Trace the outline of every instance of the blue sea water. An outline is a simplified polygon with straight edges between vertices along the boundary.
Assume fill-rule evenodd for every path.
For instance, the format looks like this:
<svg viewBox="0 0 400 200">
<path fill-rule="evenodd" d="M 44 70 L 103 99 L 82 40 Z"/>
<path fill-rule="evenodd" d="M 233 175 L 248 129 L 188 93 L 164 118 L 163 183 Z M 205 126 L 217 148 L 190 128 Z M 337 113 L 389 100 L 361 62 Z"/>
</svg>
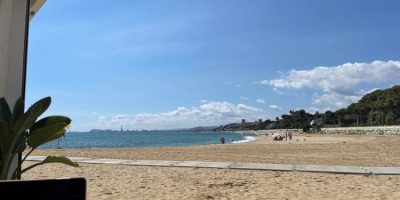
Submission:
<svg viewBox="0 0 400 200">
<path fill-rule="evenodd" d="M 213 132 L 191 132 L 157 131 L 153 132 L 149 131 L 147 132 L 69 132 L 65 134 L 65 137 L 41 146 L 41 148 L 118 148 L 141 147 L 154 147 L 177 146 L 189 146 L 211 144 L 216 144 L 220 143 L 220 138 L 224 137 L 226 143 L 236 142 L 246 140 L 245 136 L 233 133 Z"/>
</svg>

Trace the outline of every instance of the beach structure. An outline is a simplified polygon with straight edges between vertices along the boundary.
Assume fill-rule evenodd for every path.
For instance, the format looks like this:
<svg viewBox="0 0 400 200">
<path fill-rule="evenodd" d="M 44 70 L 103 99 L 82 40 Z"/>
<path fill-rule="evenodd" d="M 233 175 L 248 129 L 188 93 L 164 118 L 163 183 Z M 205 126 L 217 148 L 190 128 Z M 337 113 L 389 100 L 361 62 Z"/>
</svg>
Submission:
<svg viewBox="0 0 400 200">
<path fill-rule="evenodd" d="M 20 96 L 25 96 L 25 84 L 26 76 L 27 56 L 28 42 L 29 22 L 42 6 L 45 2 L 45 0 L 0 0 L 0 97 L 5 97 L 12 107 L 14 103 Z M 15 167 L 19 158 L 15 158 Z"/>
</svg>

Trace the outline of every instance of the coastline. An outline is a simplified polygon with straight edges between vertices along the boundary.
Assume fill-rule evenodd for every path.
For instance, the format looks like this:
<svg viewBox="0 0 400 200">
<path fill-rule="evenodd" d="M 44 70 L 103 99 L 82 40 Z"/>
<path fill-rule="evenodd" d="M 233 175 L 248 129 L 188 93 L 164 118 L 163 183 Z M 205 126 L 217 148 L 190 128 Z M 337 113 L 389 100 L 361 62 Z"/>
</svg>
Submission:
<svg viewBox="0 0 400 200">
<path fill-rule="evenodd" d="M 257 139 L 257 137 L 253 136 L 244 136 L 244 139 L 242 140 L 236 141 L 232 141 L 231 144 L 234 144 L 245 143 L 253 141 Z"/>
<path fill-rule="evenodd" d="M 292 143 L 290 145 L 285 141 L 272 141 L 271 136 L 257 136 L 255 140 L 239 143 L 213 144 L 193 146 L 173 147 L 151 147 L 129 148 L 109 148 L 87 149 L 39 149 L 34 151 L 33 155 L 60 155 L 80 157 L 121 159 L 136 160 L 178 160 L 226 162 L 237 162 L 289 164 L 341 165 L 352 166 L 381 166 L 383 167 L 400 166 L 400 137 L 394 136 L 339 135 L 337 134 L 314 134 L 310 135 L 298 134 L 294 134 Z"/>
<path fill-rule="evenodd" d="M 57 141 L 53 141 L 40 147 L 41 149 L 64 148 L 88 149 L 89 148 L 132 148 L 163 147 L 194 146 L 212 144 L 219 144 L 221 138 L 224 138 L 226 144 L 232 141 L 237 141 L 246 140 L 243 134 L 223 132 L 186 132 L 180 131 L 176 132 L 172 131 L 132 132 L 125 131 L 123 132 L 108 133 L 102 132 L 71 132 L 63 138 L 61 138 Z"/>
<path fill-rule="evenodd" d="M 400 199 L 399 185 L 400 176 L 376 176 L 310 173 L 298 172 L 283 172 L 247 170 L 190 168 L 129 166 L 98 164 L 83 164 L 78 169 L 58 164 L 49 164 L 34 169 L 23 175 L 22 179 L 36 179 L 68 177 L 86 177 L 88 189 L 88 199 L 256 199 L 383 199 Z M 161 160 L 228 161 L 258 163 L 277 163 L 365 166 L 400 166 L 400 136 L 315 135 L 294 135 L 293 143 L 289 144 L 284 141 L 272 141 L 270 136 L 258 136 L 256 140 L 235 144 L 215 144 L 185 147 L 132 148 L 118 149 L 48 149 L 35 151 L 32 155 L 65 155 L 81 157 L 144 160 Z"/>
</svg>

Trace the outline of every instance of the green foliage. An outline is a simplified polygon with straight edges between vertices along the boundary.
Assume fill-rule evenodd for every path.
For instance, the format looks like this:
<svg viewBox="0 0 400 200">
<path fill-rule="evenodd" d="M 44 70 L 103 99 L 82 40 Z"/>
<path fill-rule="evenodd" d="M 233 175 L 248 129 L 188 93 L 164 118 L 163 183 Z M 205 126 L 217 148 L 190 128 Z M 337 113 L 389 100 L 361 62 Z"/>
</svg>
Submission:
<svg viewBox="0 0 400 200">
<path fill-rule="evenodd" d="M 80 166 L 78 164 L 71 161 L 71 160 L 64 156 L 49 156 L 41 162 L 34 164 L 28 167 L 21 171 L 21 173 L 25 172 L 37 166 L 49 163 L 61 163 L 75 167 L 76 167 Z"/>
<path fill-rule="evenodd" d="M 394 87 L 382 90 L 376 90 L 362 97 L 357 103 L 353 103 L 345 109 L 342 109 L 342 116 L 347 115 L 352 115 L 357 117 L 355 117 L 343 120 L 343 125 L 348 126 L 354 124 L 357 119 L 360 125 L 393 125 L 398 123 L 398 119 L 400 119 L 400 86 L 392 86 Z M 338 111 L 335 112 L 338 113 Z"/>
<path fill-rule="evenodd" d="M 316 112 L 315 114 L 306 113 L 303 109 L 295 111 L 290 109 L 289 114 L 282 114 L 280 118 L 276 116 L 275 121 L 267 120 L 261 123 L 259 122 L 245 122 L 244 118 L 241 124 L 235 123 L 226 125 L 216 129 L 217 130 L 248 130 L 263 129 L 302 129 L 306 132 L 312 132 L 319 131 L 321 127 L 354 126 L 365 126 L 388 125 L 400 124 L 400 85 L 383 90 L 377 90 L 362 97 L 357 103 L 353 103 L 346 108 L 342 108 L 335 111 L 327 111 L 323 113 Z M 314 125 L 309 124 L 314 120 Z"/>
<path fill-rule="evenodd" d="M 324 120 L 324 126 L 366 126 L 387 125 L 391 125 L 400 124 L 400 86 L 394 86 L 394 87 L 382 90 L 377 90 L 366 95 L 361 98 L 358 103 L 353 103 L 346 108 L 339 109 L 334 112 L 328 111 L 322 116 Z"/>
<path fill-rule="evenodd" d="M 22 162 L 18 163 L 20 168 L 27 157 L 31 153 L 39 146 L 56 139 L 64 135 L 67 127 L 71 122 L 70 118 L 63 116 L 49 116 L 38 121 L 38 118 L 47 110 L 51 103 L 51 97 L 45 97 L 34 104 L 24 113 L 24 100 L 21 98 L 16 102 L 12 111 L 11 110 L 5 98 L 0 98 L 0 179 L 15 179 L 22 173 L 42 164 L 57 162 L 73 166 L 78 166 L 66 157 L 60 157 L 50 156 L 41 162 L 28 167 L 20 172 L 16 170 L 10 172 L 12 160 L 19 154 L 20 154 L 28 147 L 29 151 L 22 160 Z"/>
<path fill-rule="evenodd" d="M 303 132 L 308 133 L 310 132 L 312 127 L 310 125 L 306 125 L 308 126 L 303 127 Z"/>
<path fill-rule="evenodd" d="M 385 118 L 385 123 L 388 124 L 394 124 L 396 120 L 396 116 L 393 111 L 390 111 L 386 113 Z"/>
</svg>

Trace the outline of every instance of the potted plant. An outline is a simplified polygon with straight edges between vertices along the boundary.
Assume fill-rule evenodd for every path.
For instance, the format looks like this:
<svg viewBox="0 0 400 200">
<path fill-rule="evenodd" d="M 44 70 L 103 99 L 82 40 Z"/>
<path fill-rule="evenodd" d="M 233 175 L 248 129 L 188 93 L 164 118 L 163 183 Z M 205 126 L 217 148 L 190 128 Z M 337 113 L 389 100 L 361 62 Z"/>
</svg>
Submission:
<svg viewBox="0 0 400 200">
<path fill-rule="evenodd" d="M 26 168 L 21 170 L 22 164 L 31 153 L 39 146 L 63 136 L 71 122 L 70 118 L 63 116 L 51 116 L 40 119 L 38 118 L 47 110 L 51 103 L 51 97 L 46 97 L 34 103 L 28 110 L 24 111 L 24 102 L 23 98 L 19 98 L 15 104 L 12 110 L 4 97 L 0 99 L 0 180 L 11 179 L 16 179 L 23 173 L 37 166 L 48 163 L 61 163 L 76 167 L 78 165 L 66 157 L 62 156 L 49 156 L 45 159 Z M 16 169 L 11 169 L 11 164 L 15 157 L 24 152 L 26 149 L 27 151 Z"/>
</svg>

